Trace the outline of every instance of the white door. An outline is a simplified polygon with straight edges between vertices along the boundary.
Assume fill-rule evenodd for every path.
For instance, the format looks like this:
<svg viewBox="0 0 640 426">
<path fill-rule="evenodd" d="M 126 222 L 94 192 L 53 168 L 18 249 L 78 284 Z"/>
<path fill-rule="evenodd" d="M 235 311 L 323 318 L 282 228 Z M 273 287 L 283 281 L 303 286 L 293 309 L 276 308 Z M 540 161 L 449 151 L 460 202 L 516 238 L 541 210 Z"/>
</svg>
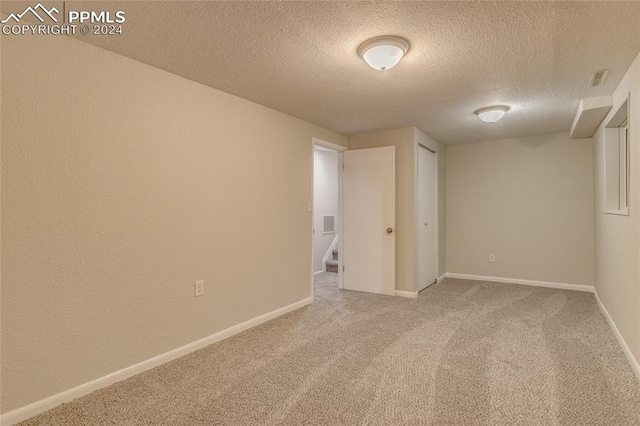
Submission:
<svg viewBox="0 0 640 426">
<path fill-rule="evenodd" d="M 434 283 L 437 278 L 437 262 L 436 205 L 437 171 L 437 158 L 436 154 L 420 146 L 418 147 L 418 180 L 417 184 L 418 198 L 418 291 L 419 291 Z"/>
<path fill-rule="evenodd" d="M 395 295 L 395 147 L 382 147 L 378 148 L 345 151 L 343 159 L 344 168 L 343 173 L 343 248 L 344 258 L 343 289 L 391 295 Z"/>
</svg>

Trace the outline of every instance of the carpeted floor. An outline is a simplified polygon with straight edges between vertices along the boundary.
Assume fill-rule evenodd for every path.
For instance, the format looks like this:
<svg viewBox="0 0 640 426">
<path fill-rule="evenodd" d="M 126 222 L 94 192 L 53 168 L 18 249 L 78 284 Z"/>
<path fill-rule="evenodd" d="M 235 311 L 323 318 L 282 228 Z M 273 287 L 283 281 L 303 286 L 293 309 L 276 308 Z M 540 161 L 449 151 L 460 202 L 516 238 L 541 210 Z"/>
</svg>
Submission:
<svg viewBox="0 0 640 426">
<path fill-rule="evenodd" d="M 315 303 L 167 364 L 64 405 L 23 423 L 27 425 L 316 425 L 464 425 L 640 425 L 640 385 L 597 306 L 593 294 L 507 284 L 448 279 L 423 291 L 417 300 L 336 290 L 335 274 L 317 275 Z"/>
</svg>

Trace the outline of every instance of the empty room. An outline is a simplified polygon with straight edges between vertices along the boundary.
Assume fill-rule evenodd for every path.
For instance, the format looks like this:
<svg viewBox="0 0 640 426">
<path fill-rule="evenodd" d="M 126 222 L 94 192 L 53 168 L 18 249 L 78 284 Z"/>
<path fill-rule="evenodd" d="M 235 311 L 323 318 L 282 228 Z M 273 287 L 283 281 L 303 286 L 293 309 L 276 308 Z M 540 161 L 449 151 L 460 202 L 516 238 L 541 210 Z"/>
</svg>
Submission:
<svg viewBox="0 0 640 426">
<path fill-rule="evenodd" d="M 640 425 L 640 1 L 1 1 L 0 12 L 0 425 Z"/>
</svg>

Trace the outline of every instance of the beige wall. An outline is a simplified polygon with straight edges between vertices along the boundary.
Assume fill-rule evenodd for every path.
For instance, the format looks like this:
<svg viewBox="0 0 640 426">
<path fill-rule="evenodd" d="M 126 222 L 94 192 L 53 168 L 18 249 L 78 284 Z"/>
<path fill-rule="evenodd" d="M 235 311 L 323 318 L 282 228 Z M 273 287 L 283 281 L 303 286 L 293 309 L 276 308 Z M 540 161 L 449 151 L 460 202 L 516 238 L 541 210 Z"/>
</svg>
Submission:
<svg viewBox="0 0 640 426">
<path fill-rule="evenodd" d="M 593 138 L 594 162 L 594 177 L 595 197 L 594 201 L 595 219 L 595 287 L 599 297 L 609 313 L 637 361 L 640 361 L 640 171 L 640 54 L 632 64 L 613 96 L 615 105 Z M 629 216 L 621 216 L 604 214 L 604 126 L 625 100 L 630 91 L 631 102 L 630 129 L 630 177 Z"/>
<path fill-rule="evenodd" d="M 349 150 L 362 149 L 386 146 L 395 146 L 396 151 L 396 289 L 403 291 L 416 291 L 417 270 L 416 266 L 415 195 L 415 190 L 417 158 L 417 143 L 421 142 L 435 150 L 439 153 L 439 173 L 442 177 L 444 173 L 445 148 L 441 143 L 412 127 L 370 133 L 349 137 Z M 444 246 L 446 239 L 445 220 L 441 220 L 439 233 L 441 250 L 439 259 L 442 266 L 440 274 L 444 273 Z M 445 182 L 443 178 L 439 182 L 439 192 L 444 207 Z"/>
<path fill-rule="evenodd" d="M 447 272 L 465 274 L 586 285 L 593 285 L 593 261 L 594 257 L 593 214 L 592 146 L 590 139 L 570 140 L 568 133 L 555 134 L 451 146 L 447 147 L 446 179 L 447 183 Z M 488 262 L 490 253 L 496 254 L 496 263 Z"/>
<path fill-rule="evenodd" d="M 346 146 L 346 138 L 289 116 L 66 37 L 2 37 L 2 71 L 2 412 L 6 412 L 103 376 L 310 296 L 311 250 L 311 216 L 306 207 L 312 196 L 312 136 Z M 205 279 L 206 294 L 194 299 L 193 280 Z"/>
</svg>

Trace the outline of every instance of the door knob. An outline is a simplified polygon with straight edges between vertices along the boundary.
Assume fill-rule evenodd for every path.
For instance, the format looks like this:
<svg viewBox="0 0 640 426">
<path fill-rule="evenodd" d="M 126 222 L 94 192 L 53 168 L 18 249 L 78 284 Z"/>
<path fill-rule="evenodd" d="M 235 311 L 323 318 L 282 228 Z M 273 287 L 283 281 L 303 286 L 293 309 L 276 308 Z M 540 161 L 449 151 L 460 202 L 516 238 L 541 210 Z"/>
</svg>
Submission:
<svg viewBox="0 0 640 426">
<path fill-rule="evenodd" d="M 393 229 L 391 228 L 387 228 L 386 233 L 389 234 L 393 233 Z"/>
</svg>

